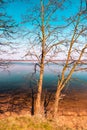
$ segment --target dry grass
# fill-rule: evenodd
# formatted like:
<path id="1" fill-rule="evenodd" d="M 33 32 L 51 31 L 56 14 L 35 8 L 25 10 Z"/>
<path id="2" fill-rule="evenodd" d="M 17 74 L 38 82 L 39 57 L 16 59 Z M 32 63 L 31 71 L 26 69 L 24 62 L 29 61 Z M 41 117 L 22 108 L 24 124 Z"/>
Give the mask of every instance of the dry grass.
<path id="1" fill-rule="evenodd" d="M 0 120 L 0 130 L 87 130 L 87 117 L 81 116 L 82 117 L 78 116 L 80 117 L 70 116 L 60 116 L 59 119 L 54 120 L 50 119 L 45 119 L 41 117 L 32 117 L 28 115 L 20 115 L 22 116 L 8 117 Z"/>
<path id="2" fill-rule="evenodd" d="M 41 117 L 32 117 L 28 115 L 25 116 L 9 117 L 5 119 L 1 119 L 0 122 L 0 130 L 71 130 L 71 129 L 64 127 L 64 128 L 61 126 L 57 126 L 59 125 L 55 122 L 51 120 L 47 120 Z"/>

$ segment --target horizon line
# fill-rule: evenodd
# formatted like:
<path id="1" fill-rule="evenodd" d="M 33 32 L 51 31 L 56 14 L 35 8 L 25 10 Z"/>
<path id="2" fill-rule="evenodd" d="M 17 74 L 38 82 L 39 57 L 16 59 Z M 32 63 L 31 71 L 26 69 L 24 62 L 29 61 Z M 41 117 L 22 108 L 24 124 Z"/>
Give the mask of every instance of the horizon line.
<path id="1" fill-rule="evenodd" d="M 33 61 L 31 62 L 35 61 L 39 61 L 37 60 L 20 60 L 22 59 L 17 60 L 5 59 L 0 59 L 0 63 L 2 61 Z M 61 60 L 57 59 L 59 60 L 44 60 L 49 62 L 56 61 L 67 61 L 64 59 L 65 60 Z M 82 61 L 87 61 L 86 59 L 82 59 L 84 60 L 79 60 Z M 67 60 L 70 61 L 78 61 L 76 60 Z"/>

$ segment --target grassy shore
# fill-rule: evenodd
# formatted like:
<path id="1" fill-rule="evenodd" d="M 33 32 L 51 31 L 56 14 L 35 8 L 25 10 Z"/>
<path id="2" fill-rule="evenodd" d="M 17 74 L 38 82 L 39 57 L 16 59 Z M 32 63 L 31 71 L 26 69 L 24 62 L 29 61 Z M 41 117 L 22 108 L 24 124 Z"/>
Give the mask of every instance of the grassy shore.
<path id="1" fill-rule="evenodd" d="M 66 116 L 58 117 L 60 118 L 56 120 L 41 118 L 43 117 L 33 117 L 29 115 L 20 115 L 22 116 L 18 116 L 8 117 L 0 120 L 0 130 L 87 130 L 87 126 L 86 125 L 87 121 L 87 117 L 71 117 L 73 116 L 65 117 Z M 83 120 L 84 124 L 82 124 L 83 126 L 82 125 L 81 127 L 81 123 Z"/>
<path id="2" fill-rule="evenodd" d="M 41 117 L 32 117 L 28 115 L 24 116 L 21 116 L 17 117 L 19 116 L 15 117 L 11 117 L 4 119 L 0 120 L 0 130 L 67 130 L 65 129 L 70 130 L 71 130 L 71 129 L 64 127 L 65 128 L 58 126 L 58 124 L 51 120 L 48 120 Z"/>

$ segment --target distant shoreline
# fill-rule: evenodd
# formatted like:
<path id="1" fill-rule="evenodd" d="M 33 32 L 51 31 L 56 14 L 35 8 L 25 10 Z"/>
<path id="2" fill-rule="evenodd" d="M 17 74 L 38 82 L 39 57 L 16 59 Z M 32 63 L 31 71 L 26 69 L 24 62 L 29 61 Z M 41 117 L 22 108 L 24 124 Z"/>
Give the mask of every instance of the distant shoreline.
<path id="1" fill-rule="evenodd" d="M 3 63 L 12 62 L 25 62 L 28 63 L 26 62 L 33 63 L 38 63 L 38 60 L 14 60 L 6 59 L 8 60 L 2 59 L 1 58 L 0 63 L 5 62 Z M 65 62 L 67 60 L 52 60 L 48 61 L 50 60 L 45 60 L 45 62 L 52 63 Z M 85 59 L 83 60 L 82 60 L 78 63 L 87 64 L 87 60 Z M 74 62 L 78 60 L 76 60 L 69 60 L 69 62 Z"/>

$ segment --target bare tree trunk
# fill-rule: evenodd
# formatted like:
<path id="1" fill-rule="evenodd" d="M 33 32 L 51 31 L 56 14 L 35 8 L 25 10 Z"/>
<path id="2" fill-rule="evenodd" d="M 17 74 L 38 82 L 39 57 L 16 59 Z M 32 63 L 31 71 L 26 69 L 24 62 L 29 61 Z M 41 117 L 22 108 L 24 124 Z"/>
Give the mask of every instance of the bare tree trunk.
<path id="1" fill-rule="evenodd" d="M 53 116 L 55 119 L 58 115 L 59 103 L 61 90 L 60 90 L 58 86 L 56 92 L 55 96 L 54 107 L 54 111 Z"/>
<path id="2" fill-rule="evenodd" d="M 36 99 L 35 108 L 35 115 L 43 114 L 41 112 L 41 102 L 42 88 L 43 81 L 44 69 L 44 56 L 42 56 L 40 70 L 40 76 L 38 84 L 38 90 Z"/>
<path id="3" fill-rule="evenodd" d="M 41 45 L 42 51 L 41 59 L 40 68 L 40 76 L 38 86 L 38 91 L 36 100 L 35 109 L 35 113 L 36 115 L 41 114 L 42 114 L 41 109 L 41 101 L 42 89 L 43 79 L 44 71 L 44 67 L 45 53 L 45 32 L 44 19 L 44 1 L 42 0 L 40 0 L 41 4 L 41 20 L 42 24 L 41 28 L 42 38 L 41 37 L 42 41 L 42 47 Z"/>

